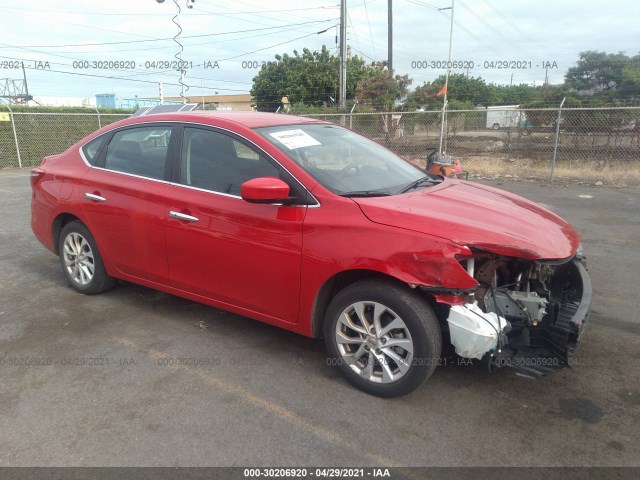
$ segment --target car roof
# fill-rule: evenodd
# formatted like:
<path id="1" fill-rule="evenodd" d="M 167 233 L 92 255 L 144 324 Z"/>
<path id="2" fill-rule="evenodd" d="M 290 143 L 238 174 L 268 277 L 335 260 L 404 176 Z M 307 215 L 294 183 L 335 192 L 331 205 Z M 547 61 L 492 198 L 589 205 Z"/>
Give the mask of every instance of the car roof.
<path id="1" fill-rule="evenodd" d="M 189 112 L 159 113 L 137 117 L 133 117 L 131 123 L 145 122 L 160 121 L 178 121 L 183 122 L 210 123 L 218 125 L 222 123 L 232 123 L 250 128 L 311 123 L 326 123 L 315 119 L 285 114 L 281 114 L 251 111 L 195 111 Z"/>

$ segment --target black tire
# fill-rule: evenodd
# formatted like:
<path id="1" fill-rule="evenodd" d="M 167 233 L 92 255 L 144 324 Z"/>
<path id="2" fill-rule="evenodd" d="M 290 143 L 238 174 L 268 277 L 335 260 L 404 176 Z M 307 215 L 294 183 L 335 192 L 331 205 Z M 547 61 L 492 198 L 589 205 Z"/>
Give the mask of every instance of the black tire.
<path id="1" fill-rule="evenodd" d="M 117 280 L 109 276 L 106 271 L 99 251 L 93 237 L 87 228 L 79 221 L 73 221 L 64 226 L 60 234 L 58 245 L 58 252 L 63 272 L 69 284 L 78 291 L 84 294 L 97 294 L 113 288 L 116 284 Z"/>
<path id="2" fill-rule="evenodd" d="M 331 302 L 326 313 L 323 332 L 330 365 L 336 365 L 351 384 L 368 393 L 382 397 L 396 397 L 412 392 L 425 382 L 434 372 L 441 354 L 442 336 L 438 321 L 430 305 L 416 292 L 407 287 L 387 281 L 374 279 L 356 282 L 338 293 Z M 380 331 L 375 332 L 375 317 L 379 318 Z M 345 340 L 338 345 L 338 335 Z M 371 331 L 363 323 L 368 321 Z M 404 328 L 392 328 L 401 324 Z M 400 344 L 406 345 L 406 351 Z M 356 326 L 359 330 L 351 329 Z"/>

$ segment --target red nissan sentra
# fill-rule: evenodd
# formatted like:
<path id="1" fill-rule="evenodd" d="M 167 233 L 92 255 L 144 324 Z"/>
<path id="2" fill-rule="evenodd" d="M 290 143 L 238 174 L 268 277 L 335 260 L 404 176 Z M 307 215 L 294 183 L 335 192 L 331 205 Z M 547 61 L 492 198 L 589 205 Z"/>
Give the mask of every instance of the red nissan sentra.
<path id="1" fill-rule="evenodd" d="M 151 115 L 121 120 L 90 135 L 59 155 L 46 157 L 32 173 L 32 227 L 37 239 L 58 256 L 68 283 L 81 293 L 97 294 L 115 286 L 121 279 L 221 308 L 312 337 L 323 337 L 330 359 L 354 386 L 372 394 L 391 398 L 415 390 L 432 374 L 445 347 L 462 357 L 488 362 L 490 367 L 510 366 L 523 376 L 538 377 L 568 366 L 587 323 L 592 293 L 577 232 L 566 222 L 548 210 L 518 196 L 478 184 L 436 176 L 419 169 L 373 141 L 340 126 L 306 118 L 254 112 L 195 112 Z"/>

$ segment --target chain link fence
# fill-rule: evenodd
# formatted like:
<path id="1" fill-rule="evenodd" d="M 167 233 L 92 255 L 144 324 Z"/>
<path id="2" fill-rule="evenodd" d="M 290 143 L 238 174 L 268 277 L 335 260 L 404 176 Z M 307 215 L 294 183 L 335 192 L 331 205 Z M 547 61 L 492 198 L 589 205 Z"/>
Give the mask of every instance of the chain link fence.
<path id="1" fill-rule="evenodd" d="M 129 114 L 102 114 L 98 112 L 78 113 L 46 113 L 14 112 L 6 105 L 0 107 L 0 168 L 37 166 L 44 156 L 60 153 L 79 140 L 90 133 L 110 123 L 129 117 Z"/>
<path id="2" fill-rule="evenodd" d="M 488 110 L 447 111 L 442 149 L 459 160 L 470 178 L 503 178 L 591 182 L 601 181 L 605 184 L 640 185 L 640 108 L 560 109 L 538 109 L 528 110 L 495 107 Z M 129 116 L 125 114 L 75 113 L 43 113 L 13 112 L 6 106 L 0 106 L 0 168 L 36 166 L 44 156 L 62 152 L 71 145 L 96 129 Z M 421 166 L 425 166 L 427 154 L 439 148 L 442 111 L 308 115 L 313 117 L 345 125 L 366 135 Z"/>
<path id="3" fill-rule="evenodd" d="M 600 182 L 619 185 L 640 185 L 640 108 L 558 109 L 523 109 L 494 107 L 487 110 L 448 111 L 444 132 L 442 150 L 460 161 L 469 178 L 505 178 L 581 182 Z M 383 144 L 404 157 L 421 166 L 425 166 L 427 154 L 440 148 L 442 111 L 427 111 L 404 113 L 368 113 L 313 115 L 308 116 L 348 126 Z"/>

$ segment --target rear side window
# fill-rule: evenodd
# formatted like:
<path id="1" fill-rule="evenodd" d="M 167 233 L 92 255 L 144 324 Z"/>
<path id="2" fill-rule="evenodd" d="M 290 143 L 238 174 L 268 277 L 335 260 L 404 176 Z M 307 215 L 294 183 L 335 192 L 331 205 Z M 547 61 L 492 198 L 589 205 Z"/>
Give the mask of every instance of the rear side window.
<path id="1" fill-rule="evenodd" d="M 111 170 L 157 179 L 164 179 L 166 159 L 172 130 L 170 126 L 165 127 L 141 127 L 128 129 L 115 133 L 107 146 L 104 168 Z"/>
<path id="2" fill-rule="evenodd" d="M 93 166 L 96 162 L 101 148 L 105 142 L 107 136 L 103 135 L 94 139 L 82 147 L 82 152 L 86 160 L 89 164 Z"/>

